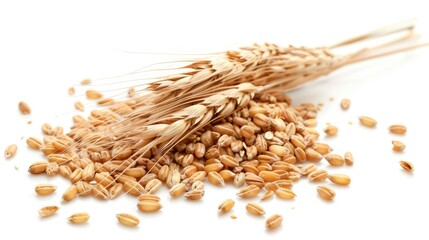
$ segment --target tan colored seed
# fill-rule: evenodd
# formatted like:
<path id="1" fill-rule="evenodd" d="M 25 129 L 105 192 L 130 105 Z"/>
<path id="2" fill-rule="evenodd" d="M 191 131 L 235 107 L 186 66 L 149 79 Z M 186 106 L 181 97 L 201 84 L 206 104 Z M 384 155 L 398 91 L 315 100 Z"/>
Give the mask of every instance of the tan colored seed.
<path id="1" fill-rule="evenodd" d="M 344 156 L 345 161 L 346 165 L 351 165 L 349 166 L 353 165 L 354 161 L 354 160 L 353 156 L 351 152 L 346 152 Z"/>
<path id="2" fill-rule="evenodd" d="M 392 150 L 396 152 L 400 152 L 404 151 L 404 150 L 406 147 L 406 145 L 400 141 L 395 140 L 393 141 L 392 142 L 392 146 L 393 144 Z"/>
<path id="3" fill-rule="evenodd" d="M 92 181 L 95 175 L 95 165 L 93 163 L 89 163 L 83 170 L 82 175 L 82 180 L 88 182 Z"/>
<path id="4" fill-rule="evenodd" d="M 237 220 L 237 216 L 235 215 L 231 215 L 230 218 L 235 220 L 236 218 Z"/>
<path id="5" fill-rule="evenodd" d="M 92 186 L 88 183 L 84 181 L 78 181 L 77 183 L 76 181 L 76 186 L 78 193 L 79 196 L 87 196 L 91 194 L 91 192 Z"/>
<path id="6" fill-rule="evenodd" d="M 116 183 L 116 184 L 112 186 L 109 190 L 109 194 L 111 199 L 113 199 L 119 196 L 119 195 L 122 191 L 123 187 L 123 184 L 121 183 Z"/>
<path id="7" fill-rule="evenodd" d="M 310 164 L 308 165 L 307 165 L 301 169 L 301 175 L 306 176 L 313 172 L 317 170 L 317 168 L 314 164 Z"/>
<path id="8" fill-rule="evenodd" d="M 328 161 L 330 165 L 335 166 L 340 166 L 344 164 L 345 162 L 344 158 L 342 156 L 335 154 L 328 154 L 324 156 L 327 161 Z"/>
<path id="9" fill-rule="evenodd" d="M 243 185 L 245 182 L 245 174 L 243 172 L 239 172 L 241 173 L 236 174 L 234 178 L 234 185 L 235 187 L 239 187 L 243 186 Z"/>
<path id="10" fill-rule="evenodd" d="M 221 157 L 220 155 L 220 160 L 222 164 L 228 167 L 232 167 L 231 168 L 239 166 L 239 161 L 234 157 L 227 155 L 222 155 Z"/>
<path id="11" fill-rule="evenodd" d="M 337 135 L 338 131 L 338 128 L 337 127 L 333 125 L 331 125 L 327 126 L 324 130 L 324 132 L 329 136 L 333 136 Z"/>
<path id="12" fill-rule="evenodd" d="M 46 162 L 33 162 L 35 163 L 31 164 L 28 170 L 31 174 L 40 174 L 45 172 L 48 165 L 48 163 Z"/>
<path id="13" fill-rule="evenodd" d="M 327 171 L 322 169 L 317 169 L 319 170 L 314 171 L 308 175 L 308 178 L 312 181 L 314 181 L 319 182 L 317 181 L 322 181 L 328 178 L 328 176 L 329 176 Z"/>
<path id="14" fill-rule="evenodd" d="M 142 200 L 144 201 L 139 201 L 137 205 L 138 209 L 143 212 L 155 212 L 161 209 L 162 207 L 162 206 L 159 201 L 146 200 Z"/>
<path id="15" fill-rule="evenodd" d="M 334 190 L 327 186 L 318 186 L 317 189 L 317 191 L 320 197 L 326 200 L 330 201 L 334 199 L 335 195 L 336 195 Z"/>
<path id="16" fill-rule="evenodd" d="M 80 111 L 84 111 L 85 109 L 85 108 L 82 102 L 78 101 L 77 100 L 74 104 L 75 109 Z"/>
<path id="17" fill-rule="evenodd" d="M 141 201 L 151 201 L 160 202 L 160 200 L 161 200 L 159 196 L 153 194 L 149 194 L 145 193 L 137 197 L 138 200 Z"/>
<path id="18" fill-rule="evenodd" d="M 174 185 L 169 191 L 170 196 L 174 198 L 176 198 L 182 195 L 186 192 L 186 184 L 182 183 L 177 183 L 179 184 Z"/>
<path id="19" fill-rule="evenodd" d="M 68 219 L 71 223 L 77 224 L 81 224 L 86 223 L 89 219 L 89 214 L 85 212 L 80 212 L 82 213 L 76 213 L 70 216 Z"/>
<path id="20" fill-rule="evenodd" d="M 62 203 L 65 203 L 70 201 L 77 197 L 78 191 L 76 185 L 72 185 L 70 188 L 65 191 L 62 197 Z"/>
<path id="21" fill-rule="evenodd" d="M 97 102 L 98 105 L 105 106 L 113 105 L 115 102 L 115 100 L 111 98 L 104 98 L 98 101 Z"/>
<path id="22" fill-rule="evenodd" d="M 371 127 L 372 128 L 376 126 L 377 125 L 377 121 L 374 119 L 370 117 L 366 116 L 362 116 L 358 118 L 360 119 L 359 120 L 361 124 L 367 127 Z"/>
<path id="23" fill-rule="evenodd" d="M 287 155 L 288 153 L 289 155 L 289 151 L 286 147 L 282 146 L 275 145 L 271 145 L 269 148 L 269 151 L 280 157 L 283 157 Z"/>
<path id="24" fill-rule="evenodd" d="M 213 184 L 214 185 L 223 187 L 224 185 L 225 187 L 225 183 L 221 175 L 217 172 L 211 171 L 213 172 L 209 172 L 207 176 L 209 182 Z"/>
<path id="25" fill-rule="evenodd" d="M 40 195 L 48 195 L 56 191 L 57 186 L 50 184 L 37 184 L 35 188 L 35 192 Z"/>
<path id="26" fill-rule="evenodd" d="M 251 202 L 247 204 L 246 207 L 247 212 L 251 213 L 250 214 L 258 216 L 266 214 L 265 213 L 265 212 L 262 206 L 256 203 L 252 202 Z"/>
<path id="27" fill-rule="evenodd" d="M 130 214 L 122 213 L 116 215 L 118 221 L 122 224 L 126 226 L 132 227 L 136 227 L 139 223 L 140 222 L 138 218 Z"/>
<path id="28" fill-rule="evenodd" d="M 304 120 L 303 124 L 307 127 L 313 127 L 317 126 L 317 120 L 315 119 L 308 119 Z"/>
<path id="29" fill-rule="evenodd" d="M 261 202 L 262 201 L 269 199 L 273 196 L 275 192 L 273 190 L 269 190 L 263 194 L 260 198 Z"/>
<path id="30" fill-rule="evenodd" d="M 12 158 L 16 153 L 17 151 L 17 145 L 15 144 L 11 144 L 13 145 L 9 145 L 5 150 L 4 155 L 6 159 Z"/>
<path id="31" fill-rule="evenodd" d="M 162 186 L 162 182 L 158 179 L 157 180 L 156 178 L 151 180 L 146 184 L 145 188 L 145 192 L 151 194 L 153 194 L 157 192 Z"/>
<path id="32" fill-rule="evenodd" d="M 274 229 L 278 227 L 282 222 L 283 221 L 283 217 L 282 216 L 278 214 L 275 214 L 271 216 L 266 220 L 266 228 L 270 229 Z"/>
<path id="33" fill-rule="evenodd" d="M 91 189 L 91 195 L 98 199 L 103 200 L 107 200 L 109 197 L 109 192 L 104 186 L 100 184 L 95 184 Z"/>
<path id="34" fill-rule="evenodd" d="M 336 185 L 341 185 L 345 186 L 350 184 L 351 182 L 351 181 L 350 177 L 344 174 L 333 174 L 329 176 L 329 180 L 333 183 L 338 184 Z"/>
<path id="35" fill-rule="evenodd" d="M 184 194 L 184 197 L 188 199 L 189 200 L 200 200 L 204 195 L 204 190 L 196 188 L 197 189 L 193 189 L 188 192 Z"/>
<path id="36" fill-rule="evenodd" d="M 407 161 L 401 161 L 399 162 L 401 166 L 404 170 L 408 172 L 412 172 L 414 171 L 414 167 L 412 163 Z"/>
<path id="37" fill-rule="evenodd" d="M 101 93 L 95 90 L 87 90 L 86 93 L 86 97 L 89 99 L 100 99 L 104 96 Z"/>
<path id="38" fill-rule="evenodd" d="M 269 171 L 260 171 L 258 175 L 261 178 L 266 182 L 273 182 L 281 179 L 280 175 L 275 172 Z"/>
<path id="39" fill-rule="evenodd" d="M 59 165 L 57 163 L 53 162 L 54 163 L 48 163 L 47 167 L 46 168 L 46 174 L 49 176 L 54 176 L 58 173 L 59 169 Z"/>
<path id="40" fill-rule="evenodd" d="M 85 79 L 81 81 L 80 84 L 83 85 L 88 85 L 92 83 L 92 80 L 90 79 Z"/>
<path id="41" fill-rule="evenodd" d="M 340 105 L 343 110 L 347 110 L 350 106 L 351 105 L 351 101 L 352 100 L 348 99 L 344 98 L 346 99 L 342 99 Z"/>
<path id="42" fill-rule="evenodd" d="M 224 213 L 228 212 L 229 211 L 233 208 L 235 204 L 234 200 L 230 199 L 227 199 L 221 203 L 218 207 L 218 211 Z"/>
<path id="43" fill-rule="evenodd" d="M 320 161 L 323 157 L 320 153 L 315 150 L 311 148 L 306 148 L 305 151 L 306 160 L 309 161 L 316 162 Z"/>
<path id="44" fill-rule="evenodd" d="M 136 196 L 138 196 L 145 192 L 145 190 L 144 188 L 139 182 L 130 180 L 125 182 L 123 187 L 126 193 Z"/>
<path id="45" fill-rule="evenodd" d="M 282 199 L 291 200 L 289 199 L 293 199 L 297 196 L 296 195 L 292 190 L 284 188 L 280 188 L 275 191 L 275 192 L 277 196 L 278 197 Z"/>
<path id="46" fill-rule="evenodd" d="M 31 137 L 27 139 L 26 142 L 29 147 L 36 150 L 40 150 L 42 145 L 42 141 L 37 138 L 33 137 Z"/>
<path id="47" fill-rule="evenodd" d="M 334 150 L 328 145 L 324 143 L 316 143 L 316 144 L 311 147 L 320 154 L 324 155 L 328 154 L 332 151 Z"/>
<path id="48" fill-rule="evenodd" d="M 46 217 L 54 215 L 59 209 L 59 207 L 57 206 L 46 206 L 39 209 L 39 215 L 42 217 Z"/>
<path id="49" fill-rule="evenodd" d="M 271 123 L 270 118 L 265 115 L 261 113 L 257 113 L 253 118 L 253 123 L 258 126 L 262 128 L 270 126 Z"/>
<path id="50" fill-rule="evenodd" d="M 389 126 L 389 131 L 394 134 L 398 134 L 401 135 L 405 134 L 407 131 L 407 130 L 406 126 L 397 124 Z"/>
<path id="51" fill-rule="evenodd" d="M 28 104 L 22 101 L 20 103 L 19 101 L 18 107 L 21 113 L 21 114 L 26 115 L 30 114 L 31 113 L 31 109 Z"/>
<path id="52" fill-rule="evenodd" d="M 237 197 L 238 196 L 242 198 L 252 198 L 258 195 L 260 191 L 260 188 L 258 186 L 254 185 L 250 185 L 240 189 L 241 190 L 237 193 Z"/>

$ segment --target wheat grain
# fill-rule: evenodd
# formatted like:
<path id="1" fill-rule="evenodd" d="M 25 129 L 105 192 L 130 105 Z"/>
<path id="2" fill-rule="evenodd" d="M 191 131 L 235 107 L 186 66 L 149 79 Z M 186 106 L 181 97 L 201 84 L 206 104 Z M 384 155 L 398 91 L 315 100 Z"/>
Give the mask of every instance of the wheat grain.
<path id="1" fill-rule="evenodd" d="M 46 217 L 54 215 L 59 209 L 59 207 L 57 206 L 46 206 L 39 209 L 39 215 L 42 217 Z"/>
<path id="2" fill-rule="evenodd" d="M 275 214 L 271 216 L 266 220 L 266 227 L 269 229 L 274 229 L 278 227 L 279 227 L 283 220 L 283 218 L 282 216 L 278 214 Z"/>
<path id="3" fill-rule="evenodd" d="M 15 144 L 13 144 L 6 147 L 4 154 L 5 158 L 8 159 L 12 158 L 16 153 L 17 151 L 17 145 Z"/>
<path id="4" fill-rule="evenodd" d="M 118 221 L 122 224 L 126 226 L 132 227 L 136 227 L 140 222 L 140 220 L 136 217 L 130 214 L 122 213 L 116 215 Z"/>
<path id="5" fill-rule="evenodd" d="M 404 170 L 408 172 L 412 172 L 414 171 L 414 167 L 413 164 L 407 161 L 401 161 L 399 162 L 401 166 Z"/>
<path id="6" fill-rule="evenodd" d="M 80 212 L 82 213 L 76 213 L 71 215 L 68 219 L 71 223 L 77 224 L 81 224 L 86 223 L 89 219 L 89 214 L 85 212 Z"/>
<path id="7" fill-rule="evenodd" d="M 21 113 L 21 114 L 26 115 L 30 114 L 31 113 L 31 109 L 27 103 L 22 101 L 20 103 L 19 101 L 18 107 Z"/>

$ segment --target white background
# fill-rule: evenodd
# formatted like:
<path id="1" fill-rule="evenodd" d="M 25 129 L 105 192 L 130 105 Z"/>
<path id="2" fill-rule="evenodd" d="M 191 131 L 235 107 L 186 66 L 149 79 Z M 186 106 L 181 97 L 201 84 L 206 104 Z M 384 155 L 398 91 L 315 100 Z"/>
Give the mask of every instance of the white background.
<path id="1" fill-rule="evenodd" d="M 353 167 L 328 168 L 330 172 L 350 174 L 353 183 L 348 187 L 334 187 L 337 193 L 336 200 L 329 204 L 318 197 L 314 185 L 303 180 L 293 187 L 298 196 L 294 201 L 280 201 L 275 199 L 262 203 L 268 215 L 282 213 L 284 220 L 281 228 L 273 232 L 265 231 L 265 217 L 252 217 L 245 212 L 245 201 L 235 198 L 236 189 L 229 187 L 220 189 L 207 185 L 205 198 L 199 202 L 188 202 L 183 199 L 170 200 L 165 189 L 161 192 L 163 209 L 155 214 L 138 213 L 135 199 L 128 197 L 106 202 L 80 198 L 63 206 L 54 217 L 39 219 L 37 210 L 44 205 L 59 204 L 62 193 L 70 184 L 60 177 L 29 176 L 27 169 L 31 162 L 42 160 L 42 155 L 26 148 L 25 139 L 32 135 L 40 136 L 39 126 L 44 122 L 69 126 L 74 113 L 73 104 L 85 89 L 79 87 L 77 97 L 67 97 L 67 88 L 88 76 L 95 79 L 124 73 L 160 60 L 159 55 L 136 54 L 131 52 L 199 53 L 227 50 L 257 42 L 273 42 L 280 45 L 290 44 L 312 46 L 326 45 L 378 27 L 412 17 L 418 18 L 418 32 L 422 33 L 423 39 L 429 40 L 429 21 L 422 1 L 149 1 L 69 1 L 0 1 L 0 93 L 2 114 L 0 128 L 0 141 L 1 151 L 9 144 L 16 143 L 20 146 L 17 155 L 11 160 L 0 159 L 0 239 L 31 237 L 49 239 L 106 238 L 111 239 L 198 238 L 258 238 L 354 239 L 377 238 L 429 239 L 426 219 L 429 214 L 427 135 L 428 73 L 429 49 L 421 49 L 347 67 L 332 74 L 322 81 L 290 93 L 296 102 L 326 103 L 319 115 L 318 129 L 322 129 L 328 121 L 340 127 L 338 137 L 326 139 L 322 133 L 321 140 L 332 145 L 336 153 L 342 154 L 349 150 L 354 153 L 356 161 Z M 115 213 L 126 212 L 138 215 L 141 221 L 139 228 L 133 229 L 120 226 L 115 219 Z M 232 213 L 238 217 L 235 221 L 229 218 L 230 214 L 217 215 L 217 205 L 226 198 L 236 199 L 237 203 Z M 48 182 L 58 184 L 58 190 L 53 196 L 39 197 L 34 194 L 34 185 Z M 66 219 L 70 214 L 86 210 L 91 216 L 90 222 L 80 227 L 69 224 Z M 405 137 L 391 136 L 387 131 L 387 125 L 395 123 L 407 124 L 409 130 Z M 376 129 L 367 129 L 356 123 L 359 115 L 373 116 L 380 122 Z M 17 111 L 17 103 L 21 100 L 28 101 L 33 111 L 30 117 L 24 117 Z M 403 154 L 392 153 L 390 141 L 394 139 L 402 140 L 408 146 Z M 402 159 L 413 162 L 416 169 L 412 175 L 402 171 L 397 161 Z M 349 111 L 343 112 L 339 107 L 339 102 L 344 96 L 353 100 Z M 32 119 L 31 126 L 25 123 Z M 115 84 L 107 88 L 115 89 Z"/>

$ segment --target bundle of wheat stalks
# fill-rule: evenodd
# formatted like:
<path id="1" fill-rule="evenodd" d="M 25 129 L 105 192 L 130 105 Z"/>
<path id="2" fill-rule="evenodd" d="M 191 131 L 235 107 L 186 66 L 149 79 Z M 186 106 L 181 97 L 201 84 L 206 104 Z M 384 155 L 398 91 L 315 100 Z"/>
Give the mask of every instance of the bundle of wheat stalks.
<path id="1" fill-rule="evenodd" d="M 266 191 L 261 198 L 265 199 L 275 194 L 280 198 L 293 199 L 292 183 L 307 175 L 311 181 L 322 181 L 329 178 L 335 184 L 346 185 L 351 181 L 346 175 L 329 175 L 324 169 L 318 169 L 314 164 L 302 165 L 306 161 L 319 162 L 324 156 L 331 165 L 353 164 L 350 152 L 345 157 L 328 153 L 332 150 L 328 145 L 316 142 L 319 135 L 312 127 L 318 107 L 307 103 L 292 108 L 290 99 L 281 93 L 329 73 L 345 65 L 382 55 L 374 51 L 387 44 L 365 49 L 343 56 L 333 55 L 330 50 L 364 40 L 406 30 L 406 35 L 388 44 L 409 38 L 413 24 L 401 24 L 379 30 L 326 48 L 282 47 L 272 44 L 255 45 L 195 60 L 179 69 L 173 74 L 152 82 L 141 92 L 132 91 L 127 100 L 102 99 L 102 94 L 93 90 L 86 91 L 89 99 L 101 99 L 99 103 L 109 107 L 92 111 L 87 119 L 80 116 L 73 117 L 74 124 L 69 132 L 63 133 L 62 128 L 52 128 L 48 123 L 42 126 L 44 137 L 43 141 L 33 137 L 28 139 L 28 145 L 43 152 L 48 161 L 33 163 L 28 170 L 34 174 L 45 173 L 52 176 L 58 173 L 70 180 L 72 185 L 63 195 L 63 202 L 70 201 L 79 195 L 83 196 L 91 194 L 100 199 L 114 198 L 125 192 L 139 198 L 138 208 L 144 212 L 157 211 L 162 207 L 157 196 L 153 195 L 164 183 L 169 189 L 172 197 L 184 196 L 192 200 L 199 200 L 204 194 L 204 180 L 206 176 L 211 183 L 222 186 L 231 181 L 238 187 L 247 185 L 238 192 L 238 196 L 246 198 L 255 197 L 264 187 Z M 320 186 L 317 191 L 324 199 L 331 200 L 336 193 L 327 186 Z M 118 215 L 118 219 L 128 225 L 138 225 L 138 219 L 128 215 Z M 281 221 L 281 216 L 276 215 L 267 220 L 267 227 L 276 227 Z M 52 185 L 38 186 L 41 193 L 49 193 L 56 190 Z M 220 206 L 220 211 L 228 211 L 232 206 L 228 200 Z M 260 206 L 253 204 L 249 206 L 250 212 L 261 213 Z"/>

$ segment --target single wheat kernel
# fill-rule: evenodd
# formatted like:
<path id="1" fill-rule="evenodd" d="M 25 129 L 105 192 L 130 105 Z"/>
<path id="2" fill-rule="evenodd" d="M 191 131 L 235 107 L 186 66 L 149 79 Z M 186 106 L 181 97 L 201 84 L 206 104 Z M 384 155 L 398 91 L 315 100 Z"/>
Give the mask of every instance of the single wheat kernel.
<path id="1" fill-rule="evenodd" d="M 270 229 L 272 229 L 276 228 L 282 223 L 283 219 L 283 217 L 282 216 L 278 214 L 275 214 L 271 216 L 266 220 L 266 227 Z"/>
<path id="2" fill-rule="evenodd" d="M 228 212 L 229 211 L 233 208 L 235 204 L 234 200 L 230 199 L 227 199 L 221 203 L 218 207 L 218 211 L 224 213 Z"/>
<path id="3" fill-rule="evenodd" d="M 72 96 L 73 95 L 75 94 L 75 88 L 73 87 L 69 87 L 68 90 L 68 95 Z"/>
<path id="4" fill-rule="evenodd" d="M 36 150 L 40 150 L 40 149 L 42 145 L 42 141 L 37 138 L 33 137 L 31 137 L 27 139 L 26 142 L 29 147 Z"/>
<path id="5" fill-rule="evenodd" d="M 39 215 L 42 217 L 47 217 L 55 214 L 59 209 L 59 207 L 57 206 L 46 206 L 39 209 Z"/>
<path id="6" fill-rule="evenodd" d="M 328 155 L 324 155 L 324 158 L 328 161 L 330 165 L 335 166 L 340 166 L 344 164 L 345 162 L 344 158 L 342 156 L 335 154 L 326 154 Z"/>
<path id="7" fill-rule="evenodd" d="M 330 187 L 326 186 L 318 186 L 317 189 L 317 191 L 320 197 L 324 199 L 330 201 L 331 199 L 332 201 L 335 196 L 336 195 L 334 191 Z"/>
<path id="8" fill-rule="evenodd" d="M 274 191 L 273 190 L 269 190 L 263 194 L 260 198 L 261 201 L 267 200 L 271 198 L 274 194 Z"/>
<path id="9" fill-rule="evenodd" d="M 40 195 L 48 195 L 56 191 L 57 186 L 50 184 L 37 184 L 35 188 L 35 192 Z"/>
<path id="10" fill-rule="evenodd" d="M 26 115 L 30 114 L 31 113 L 31 109 L 28 104 L 22 101 L 20 103 L 19 101 L 18 107 L 21 113 L 21 114 Z"/>
<path id="11" fill-rule="evenodd" d="M 169 191 L 170 196 L 174 198 L 176 198 L 182 195 L 186 192 L 186 184 L 182 183 L 177 183 L 179 184 L 174 185 Z"/>
<path id="12" fill-rule="evenodd" d="M 140 222 L 138 218 L 132 215 L 124 213 L 121 213 L 116 215 L 118 221 L 122 224 L 126 226 L 132 227 L 136 227 L 139 223 Z"/>
<path id="13" fill-rule="evenodd" d="M 84 111 L 85 109 L 83 103 L 79 101 L 76 101 L 74 104 L 75 109 L 80 111 Z"/>
<path id="14" fill-rule="evenodd" d="M 200 200 L 204 195 L 204 190 L 196 188 L 195 188 L 184 194 L 184 197 L 188 199 L 189 200 Z"/>
<path id="15" fill-rule="evenodd" d="M 405 134 L 407 131 L 407 130 L 406 126 L 397 124 L 389 126 L 389 131 L 394 134 L 398 134 L 401 135 Z"/>
<path id="16" fill-rule="evenodd" d="M 62 203 L 65 203 L 70 201 L 77 197 L 78 191 L 76 185 L 73 185 L 63 193 L 62 199 Z"/>
<path id="17" fill-rule="evenodd" d="M 276 190 L 275 193 L 277 196 L 278 197 L 282 199 L 290 200 L 295 198 L 296 196 L 296 195 L 292 190 L 283 188 L 280 188 Z"/>
<path id="18" fill-rule="evenodd" d="M 351 101 L 352 100 L 348 99 L 344 98 L 346 99 L 342 99 L 340 105 L 343 110 L 347 110 L 350 106 L 351 105 Z"/>
<path id="19" fill-rule="evenodd" d="M 141 201 L 151 201 L 160 202 L 160 200 L 161 200 L 159 196 L 153 194 L 149 194 L 145 193 L 137 197 L 138 200 Z"/>
<path id="20" fill-rule="evenodd" d="M 159 210 L 163 207 L 162 206 L 158 201 L 146 200 L 141 200 L 143 201 L 139 201 L 137 205 L 138 209 L 143 212 L 154 212 Z"/>
<path id="21" fill-rule="evenodd" d="M 324 132 L 329 136 L 333 136 L 337 135 L 338 131 L 338 128 L 337 127 L 333 125 L 331 125 L 327 126 L 324 130 Z"/>
<path id="22" fill-rule="evenodd" d="M 247 212 L 249 212 L 249 213 L 257 216 L 264 215 L 265 213 L 265 212 L 262 206 L 256 203 L 252 202 L 251 202 L 247 204 L 246 207 Z"/>
<path id="23" fill-rule="evenodd" d="M 213 172 L 209 172 L 207 176 L 209 182 L 213 184 L 214 185 L 223 187 L 224 185 L 225 187 L 225 183 L 221 175 L 217 172 L 211 171 Z"/>
<path id="24" fill-rule="evenodd" d="M 85 212 L 80 212 L 82 213 L 76 213 L 70 216 L 68 219 L 71 223 L 77 224 L 81 224 L 86 223 L 89 219 L 89 214 Z"/>
<path id="25" fill-rule="evenodd" d="M 89 99 L 94 99 L 92 100 L 100 99 L 104 96 L 99 92 L 95 90 L 87 90 L 86 93 L 86 97 Z"/>
<path id="26" fill-rule="evenodd" d="M 404 150 L 406 147 L 406 145 L 400 141 L 395 140 L 393 141 L 392 142 L 392 146 L 393 144 L 392 150 L 396 152 L 400 152 L 404 151 Z"/>
<path id="27" fill-rule="evenodd" d="M 408 172 L 412 172 L 414 171 L 414 167 L 412 163 L 407 161 L 401 161 L 399 162 L 401 166 L 404 170 Z"/>
<path id="28" fill-rule="evenodd" d="M 319 170 L 316 170 L 309 174 L 308 177 L 311 181 L 321 181 L 325 180 L 329 176 L 327 171 L 322 169 L 317 169 Z"/>
<path id="29" fill-rule="evenodd" d="M 83 85 L 88 85 L 92 83 L 92 80 L 90 79 L 85 79 L 81 81 L 80 84 Z"/>
<path id="30" fill-rule="evenodd" d="M 123 187 L 123 184 L 121 183 L 116 183 L 116 184 L 112 186 L 109 190 L 109 194 L 111 199 L 113 199 L 119 196 L 119 195 L 122 191 Z"/>
<path id="31" fill-rule="evenodd" d="M 330 175 L 329 176 L 329 180 L 333 183 L 337 184 L 338 185 L 343 185 L 345 186 L 350 184 L 351 182 L 351 180 L 349 176 L 342 174 L 332 174 Z"/>
<path id="32" fill-rule="evenodd" d="M 354 164 L 354 160 L 353 156 L 351 152 L 346 152 L 344 155 L 344 157 L 346 165 L 349 165 L 350 166 Z"/>
<path id="33" fill-rule="evenodd" d="M 366 116 L 362 116 L 358 118 L 360 119 L 359 120 L 361 124 L 367 127 L 371 127 L 372 128 L 376 126 L 377 125 L 377 121 L 374 119 L 370 117 Z"/>
<path id="34" fill-rule="evenodd" d="M 260 188 L 258 186 L 254 185 L 250 185 L 241 189 L 240 190 L 236 195 L 242 198 L 250 198 L 254 197 L 259 194 L 260 190 Z"/>
<path id="35" fill-rule="evenodd" d="M 28 170 L 31 174 L 40 174 L 45 172 L 47 168 L 48 164 L 48 162 L 35 162 L 31 164 Z"/>
<path id="36" fill-rule="evenodd" d="M 12 158 L 16 153 L 17 151 L 17 145 L 15 144 L 11 144 L 13 145 L 9 145 L 5 150 L 4 155 L 6 159 Z"/>

